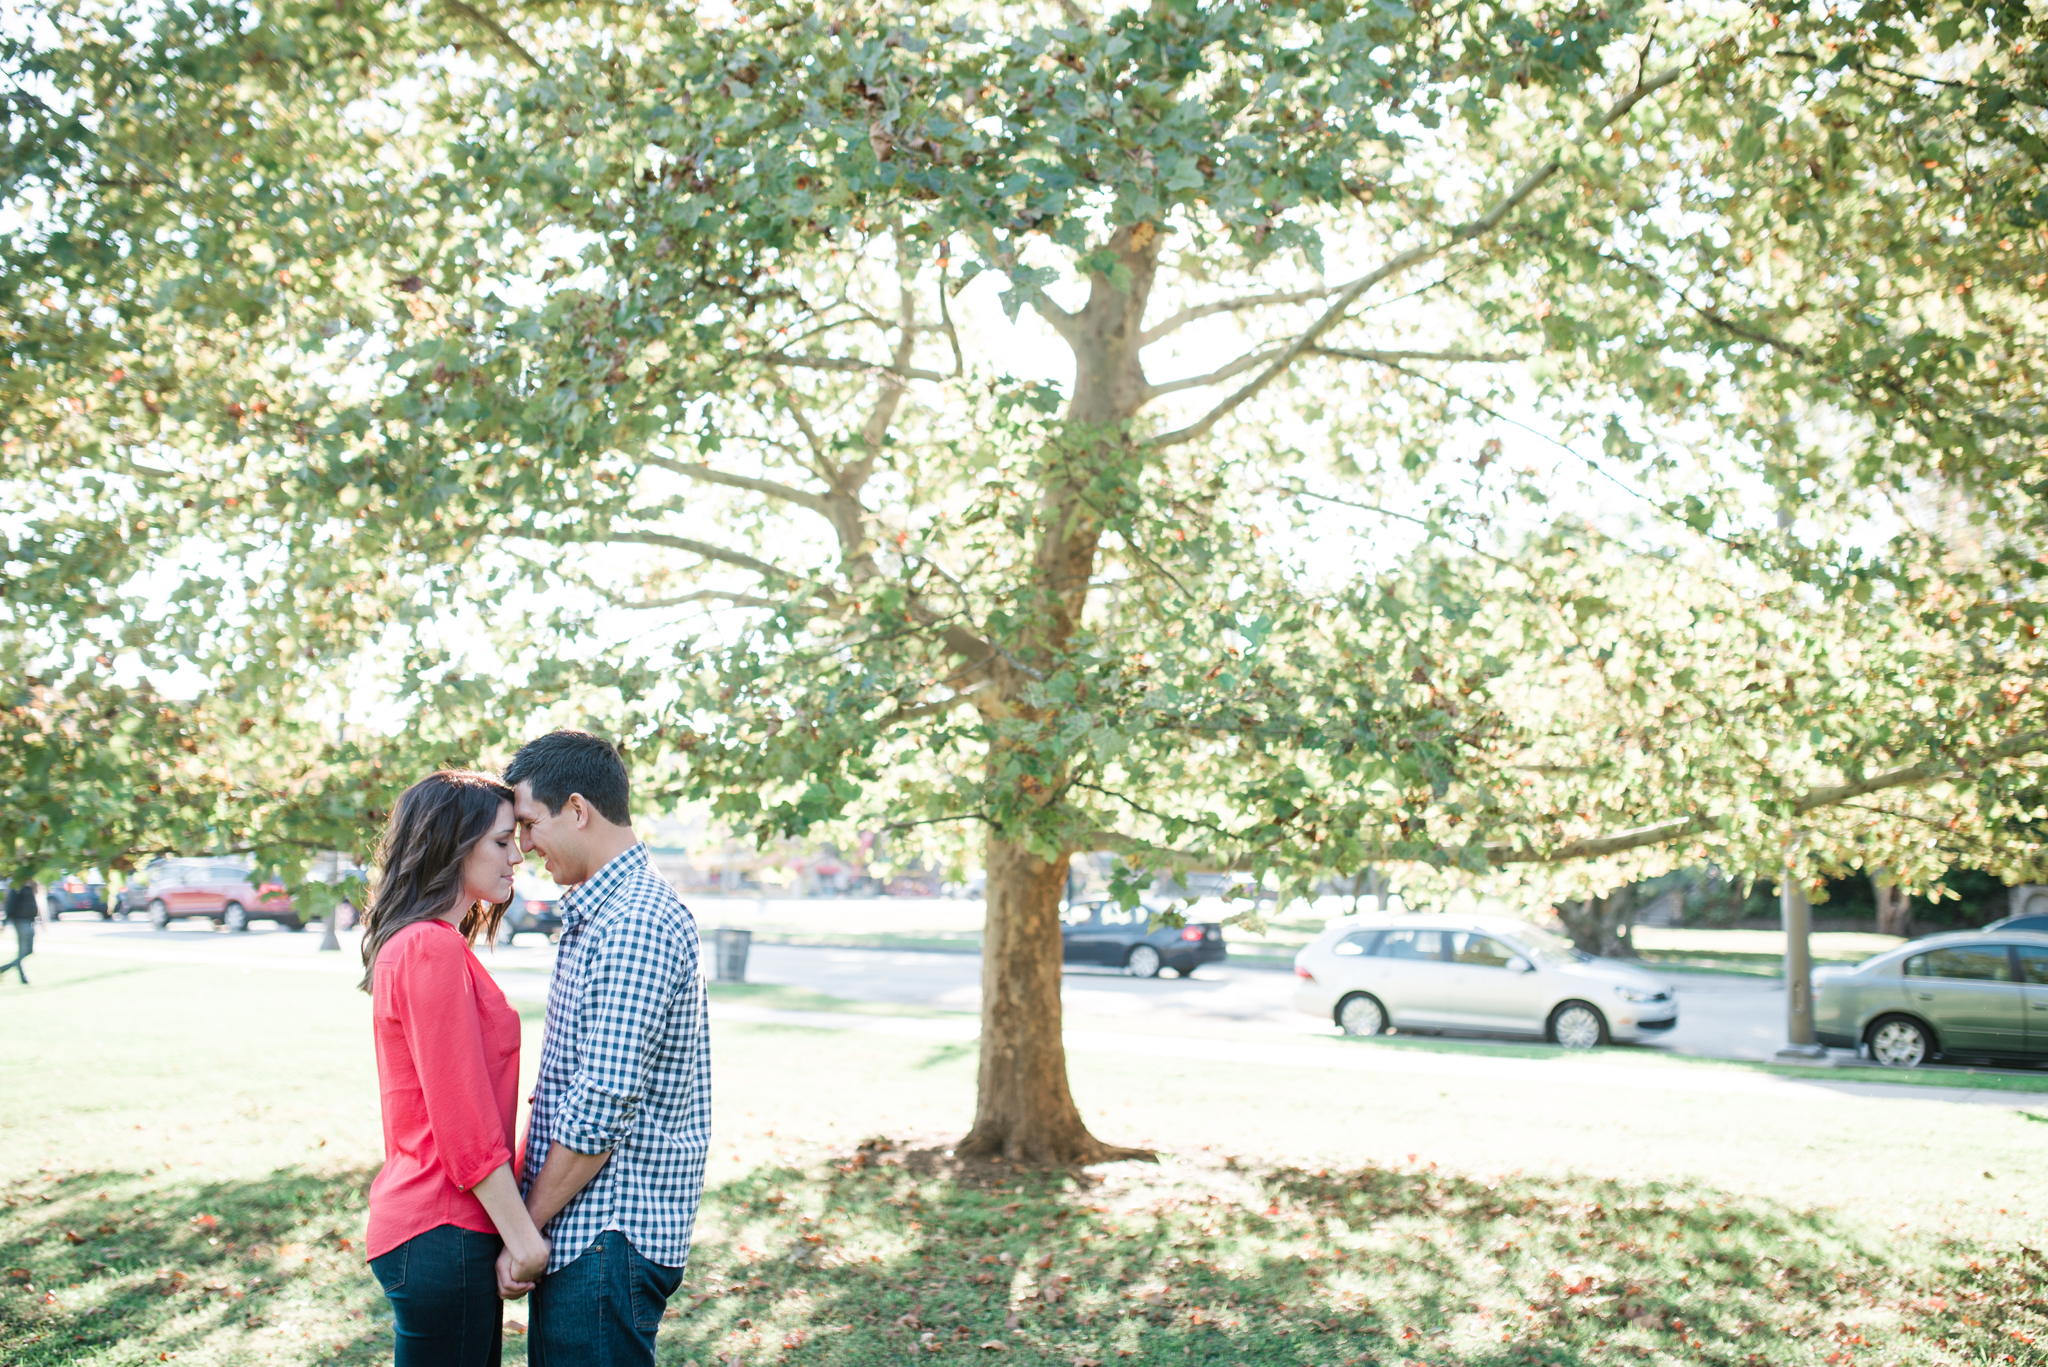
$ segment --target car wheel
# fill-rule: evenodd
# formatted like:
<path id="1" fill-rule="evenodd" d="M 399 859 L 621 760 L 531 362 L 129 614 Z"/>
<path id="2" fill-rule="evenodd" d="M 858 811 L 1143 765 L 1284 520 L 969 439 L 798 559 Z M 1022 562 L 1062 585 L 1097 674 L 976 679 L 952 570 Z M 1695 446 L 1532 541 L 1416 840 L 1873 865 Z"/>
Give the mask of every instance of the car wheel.
<path id="1" fill-rule="evenodd" d="M 152 900 L 147 907 L 147 912 L 153 929 L 161 931 L 168 928 L 169 915 L 166 904 L 160 900 Z"/>
<path id="2" fill-rule="evenodd" d="M 1150 945 L 1140 944 L 1130 949 L 1125 961 L 1125 970 L 1132 976 L 1140 978 L 1155 978 L 1162 968 L 1162 959 L 1158 951 Z"/>
<path id="3" fill-rule="evenodd" d="M 287 931 L 292 932 L 299 932 L 304 930 L 305 922 L 295 916 L 274 918 L 276 924 Z"/>
<path id="4" fill-rule="evenodd" d="M 231 901 L 225 905 L 221 922 L 229 932 L 242 933 L 248 931 L 248 918 L 246 910 L 240 903 Z"/>
<path id="5" fill-rule="evenodd" d="M 111 921 L 112 915 L 110 911 L 102 910 L 97 913 L 101 922 Z"/>
<path id="6" fill-rule="evenodd" d="M 1901 1015 L 1881 1019 L 1872 1026 L 1867 1039 L 1872 1058 L 1882 1066 L 1900 1068 L 1916 1067 L 1927 1061 L 1935 1052 L 1933 1039 L 1927 1028 L 1919 1022 Z"/>
<path id="7" fill-rule="evenodd" d="M 1335 1012 L 1335 1022 L 1346 1036 L 1369 1037 L 1383 1034 L 1387 1026 L 1387 1016 L 1383 1005 L 1373 996 L 1363 993 L 1347 995 L 1338 1005 Z"/>
<path id="8" fill-rule="evenodd" d="M 1562 1004 L 1553 1012 L 1548 1024 L 1548 1039 L 1564 1048 L 1578 1050 L 1588 1049 L 1607 1044 L 1609 1039 L 1606 1021 L 1598 1009 L 1582 1001 L 1569 1001 Z"/>

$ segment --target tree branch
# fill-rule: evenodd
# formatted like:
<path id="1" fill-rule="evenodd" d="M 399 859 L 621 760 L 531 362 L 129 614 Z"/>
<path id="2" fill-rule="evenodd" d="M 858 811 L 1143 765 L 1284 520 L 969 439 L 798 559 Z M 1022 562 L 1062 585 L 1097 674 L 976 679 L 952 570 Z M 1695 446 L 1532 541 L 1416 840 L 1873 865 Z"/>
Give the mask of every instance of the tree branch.
<path id="1" fill-rule="evenodd" d="M 642 454 L 643 462 L 701 482 L 755 492 L 805 507 L 830 517 L 830 509 L 826 499 L 822 496 L 776 482 L 720 471 L 702 463 L 684 462 L 653 454 Z"/>
<path id="2" fill-rule="evenodd" d="M 700 602 L 726 602 L 738 607 L 773 608 L 782 606 L 781 601 L 753 595 L 717 590 L 700 590 L 668 598 L 640 601 L 629 601 L 614 594 L 605 595 L 615 606 L 627 610 L 663 609 Z"/>
<path id="3" fill-rule="evenodd" d="M 1141 332 L 1139 342 L 1141 348 L 1159 340 L 1191 322 L 1217 314 L 1261 307 L 1314 302 L 1350 287 L 1346 284 L 1296 291 L 1251 295 L 1182 308 L 1153 327 Z"/>
<path id="4" fill-rule="evenodd" d="M 831 603 L 838 597 L 833 590 L 808 576 L 739 552 L 692 539 L 655 531 L 614 530 L 602 536 L 589 538 L 592 543 L 629 543 L 650 545 L 685 551 L 706 559 L 747 569 L 767 579 L 809 587 L 813 595 Z"/>
<path id="5" fill-rule="evenodd" d="M 536 72 L 546 75 L 546 68 L 495 19 L 462 0 L 445 0 L 448 9 L 488 32 Z"/>
<path id="6" fill-rule="evenodd" d="M 1435 361 L 1454 363 L 1475 363 L 1498 364 L 1531 359 L 1527 354 L 1517 353 L 1469 352 L 1455 349 L 1446 351 L 1378 350 L 1318 347 L 1311 348 L 1311 354 L 1324 357 L 1391 364 L 1414 360 Z"/>
<path id="7" fill-rule="evenodd" d="M 1576 841 L 1544 852 L 1495 844 L 1486 847 L 1487 856 L 1493 864 L 1554 863 L 1575 859 L 1598 858 L 1718 830 L 1722 819 L 1711 814 L 1703 814 Z M 1855 798 L 1885 790 L 1923 785 L 1966 774 L 1970 762 L 1951 759 L 1934 759 L 1850 783 L 1811 788 L 1793 804 L 1793 814 L 1800 815 L 1851 802 Z M 2048 730 L 2025 734 L 1984 750 L 1972 758 L 1979 764 L 2048 751 Z"/>
<path id="8" fill-rule="evenodd" d="M 1143 394 L 1146 400 L 1167 394 L 1218 383 L 1252 368 L 1274 354 L 1275 347 L 1267 346 L 1244 354 L 1226 365 L 1206 374 L 1178 379 L 1155 385 L 1147 383 Z"/>
<path id="9" fill-rule="evenodd" d="M 858 359 L 774 352 L 761 354 L 755 358 L 772 365 L 792 366 L 819 370 L 871 374 L 882 374 L 909 379 L 937 381 L 950 378 L 941 372 L 872 362 Z"/>
<path id="10" fill-rule="evenodd" d="M 1153 438 L 1149 445 L 1158 449 L 1197 439 L 1207 434 L 1222 419 L 1291 370 L 1296 359 L 1316 346 L 1322 337 L 1341 320 L 1360 296 L 1380 283 L 1475 238 L 1491 233 L 1505 218 L 1559 172 L 1563 161 L 1554 157 L 1526 177 L 1484 214 L 1454 229 L 1439 242 L 1420 244 L 1401 253 L 1342 289 L 1321 316 L 1248 383 L 1228 395 L 1193 423 Z M 1627 114 L 1640 100 L 1681 78 L 1685 68 L 1677 66 L 1644 79 L 1611 107 L 1589 131 L 1598 133 Z"/>

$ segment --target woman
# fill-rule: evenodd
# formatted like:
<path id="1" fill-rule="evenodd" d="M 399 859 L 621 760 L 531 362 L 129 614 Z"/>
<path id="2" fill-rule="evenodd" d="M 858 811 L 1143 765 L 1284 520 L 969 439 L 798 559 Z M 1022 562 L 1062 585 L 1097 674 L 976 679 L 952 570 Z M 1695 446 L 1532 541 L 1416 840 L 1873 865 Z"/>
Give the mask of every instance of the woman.
<path id="1" fill-rule="evenodd" d="M 550 1249 L 521 1202 L 512 1161 L 519 1061 L 520 1019 L 469 948 L 478 935 L 492 936 L 511 899 L 514 873 L 521 865 L 510 790 L 489 775 L 444 770 L 418 782 L 400 797 L 380 847 L 378 880 L 363 919 L 364 989 L 372 994 L 386 1161 L 370 1190 L 367 1253 L 396 1317 L 396 1367 L 468 1367 L 500 1361 L 502 1295 L 525 1292 L 545 1267 Z M 496 1273 L 501 1248 L 509 1254 L 510 1280 L 502 1289 Z"/>

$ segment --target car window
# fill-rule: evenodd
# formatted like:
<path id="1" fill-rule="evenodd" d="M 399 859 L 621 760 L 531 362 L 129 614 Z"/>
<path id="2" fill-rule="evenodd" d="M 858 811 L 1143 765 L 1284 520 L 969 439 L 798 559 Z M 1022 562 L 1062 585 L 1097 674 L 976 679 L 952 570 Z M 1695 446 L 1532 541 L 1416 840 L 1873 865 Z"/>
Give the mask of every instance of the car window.
<path id="1" fill-rule="evenodd" d="M 1375 931 L 1357 931 L 1346 936 L 1333 946 L 1332 952 L 1341 956 L 1351 956 L 1368 955 L 1372 953 L 1374 944 L 1381 932 Z"/>
<path id="2" fill-rule="evenodd" d="M 1383 934 L 1375 951 L 1377 957 L 1408 960 L 1436 960 L 1441 958 L 1443 935 L 1441 931 L 1404 929 L 1387 931 Z"/>
<path id="3" fill-rule="evenodd" d="M 1471 932 L 1457 932 L 1452 934 L 1452 959 L 1461 964 L 1494 967 L 1505 967 L 1515 955 L 1501 942 L 1489 936 Z"/>
<path id="4" fill-rule="evenodd" d="M 1131 909 L 1125 908 L 1113 903 L 1105 903 L 1100 910 L 1100 919 L 1103 924 L 1113 926 L 1127 926 L 1144 923 L 1148 918 L 1148 914 L 1143 908 Z"/>
<path id="5" fill-rule="evenodd" d="M 2018 950 L 2022 980 L 2031 984 L 2048 985 L 2048 948 L 2021 945 Z"/>
<path id="6" fill-rule="evenodd" d="M 1905 976 L 1932 978 L 1989 981 L 2011 981 L 2007 948 L 2002 945 L 1949 947 L 1913 956 L 1905 961 Z"/>
<path id="7" fill-rule="evenodd" d="M 1062 920 L 1065 925 L 1076 926 L 1087 924 L 1093 921 L 1096 909 L 1094 904 L 1072 904 L 1063 913 Z"/>
<path id="8" fill-rule="evenodd" d="M 2034 931 L 2048 931 L 2048 915 L 2025 915 L 2011 918 L 2000 923 L 1998 929 Z"/>

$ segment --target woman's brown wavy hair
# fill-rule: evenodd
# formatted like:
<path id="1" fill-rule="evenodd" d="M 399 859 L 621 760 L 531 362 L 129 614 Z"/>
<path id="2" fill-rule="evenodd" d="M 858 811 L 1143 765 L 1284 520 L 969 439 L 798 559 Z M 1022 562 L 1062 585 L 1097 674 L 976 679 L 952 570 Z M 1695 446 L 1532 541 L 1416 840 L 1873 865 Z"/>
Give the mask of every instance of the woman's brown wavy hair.
<path id="1" fill-rule="evenodd" d="M 490 773 L 445 769 L 420 780 L 401 794 L 381 840 L 375 860 L 377 872 L 363 917 L 362 955 L 366 971 L 359 988 L 370 993 L 375 960 L 382 946 L 404 926 L 444 914 L 460 897 L 463 864 L 477 843 L 491 831 L 501 806 L 514 801 L 513 791 Z M 477 903 L 466 910 L 458 927 L 472 944 L 479 933 L 493 940 L 510 901 L 491 904 Z"/>

